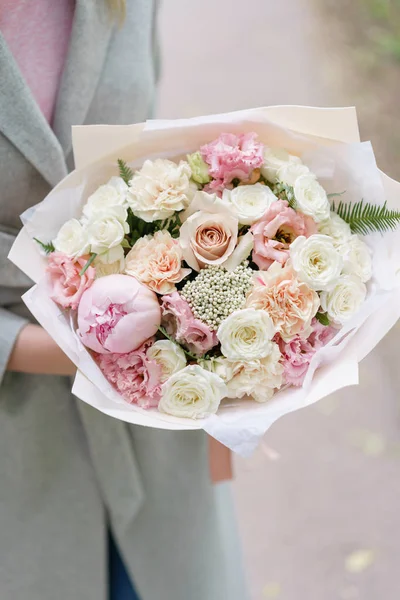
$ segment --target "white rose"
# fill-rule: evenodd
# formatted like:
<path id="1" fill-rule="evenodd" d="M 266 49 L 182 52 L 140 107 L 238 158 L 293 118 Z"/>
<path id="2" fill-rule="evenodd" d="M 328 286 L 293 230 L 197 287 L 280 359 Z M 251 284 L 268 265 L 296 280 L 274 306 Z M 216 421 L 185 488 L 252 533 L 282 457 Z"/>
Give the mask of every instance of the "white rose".
<path id="1" fill-rule="evenodd" d="M 190 365 L 170 377 L 162 386 L 162 396 L 158 407 L 160 411 L 174 416 L 194 419 L 199 418 L 205 418 L 217 412 L 220 402 L 226 395 L 227 390 L 224 382 L 220 377 L 202 368 L 198 365 Z"/>
<path id="2" fill-rule="evenodd" d="M 205 369 L 217 375 L 226 383 L 232 378 L 234 373 L 233 368 L 235 363 L 230 361 L 223 356 L 219 356 L 214 358 L 208 359 L 203 359 L 199 361 L 199 364 Z"/>
<path id="3" fill-rule="evenodd" d="M 245 395 L 251 396 L 258 402 L 264 402 L 270 399 L 273 395 L 275 390 L 280 388 L 282 384 L 284 367 L 280 362 L 281 358 L 281 354 L 278 345 L 270 340 L 268 355 L 260 359 L 247 362 L 243 361 L 229 362 L 232 375 L 227 382 L 227 396 L 231 398 L 241 398 Z"/>
<path id="4" fill-rule="evenodd" d="M 294 186 L 296 181 L 300 176 L 307 175 L 312 175 L 309 170 L 307 166 L 301 163 L 291 161 L 286 163 L 279 168 L 277 172 L 277 180 L 282 183 L 289 186 Z"/>
<path id="5" fill-rule="evenodd" d="M 261 169 L 261 173 L 265 179 L 271 183 L 278 183 L 278 173 L 279 169 L 288 163 L 297 164 L 301 164 L 301 160 L 299 157 L 291 155 L 289 153 L 282 149 L 265 148 L 264 153 L 264 163 Z"/>
<path id="6" fill-rule="evenodd" d="M 327 312 L 330 319 L 335 322 L 342 324 L 349 320 L 360 308 L 365 300 L 367 291 L 366 287 L 359 277 L 352 275 L 342 275 L 334 287 L 329 291 L 321 293 L 320 297 L 322 309 Z"/>
<path id="7" fill-rule="evenodd" d="M 186 367 L 187 362 L 186 359 L 185 354 L 180 346 L 168 340 L 158 340 L 147 351 L 147 355 L 150 359 L 155 361 L 161 368 L 162 373 L 161 378 L 161 382 L 163 383 L 169 379 L 174 374 Z"/>
<path id="8" fill-rule="evenodd" d="M 53 244 L 56 250 L 65 254 L 71 258 L 76 258 L 89 252 L 89 247 L 88 234 L 86 228 L 76 219 L 69 219 L 60 229 L 56 237 L 53 241 Z"/>
<path id="9" fill-rule="evenodd" d="M 248 361 L 261 358 L 267 356 L 270 351 L 270 346 L 269 342 L 275 334 L 275 329 L 272 320 L 266 311 L 250 308 L 235 311 L 224 320 L 220 325 L 217 331 L 217 336 L 221 344 L 221 351 L 224 356 L 230 360 L 239 360 Z"/>
<path id="10" fill-rule="evenodd" d="M 103 215 L 88 222 L 87 228 L 89 241 L 91 247 L 91 251 L 97 254 L 102 254 L 115 247 L 120 246 L 126 234 L 129 233 L 129 227 L 126 221 L 127 215 L 127 210 L 121 207 L 114 207 L 112 215 Z"/>
<path id="11" fill-rule="evenodd" d="M 331 289 L 340 276 L 343 264 L 343 260 L 330 237 L 318 233 L 307 238 L 300 236 L 290 245 L 290 256 L 293 268 L 299 278 L 303 281 L 312 289 L 319 291 Z"/>
<path id="12" fill-rule="evenodd" d="M 231 204 L 235 215 L 238 219 L 240 224 L 247 225 L 251 225 L 261 218 L 271 205 L 277 198 L 268 186 L 258 183 L 253 185 L 247 185 L 239 186 L 231 190 L 226 189 L 223 193 L 223 200 Z"/>
<path id="13" fill-rule="evenodd" d="M 188 162 L 182 161 L 178 165 L 170 160 L 157 159 L 154 161 L 146 160 L 140 171 L 136 172 L 130 182 L 128 203 L 135 215 L 147 222 L 169 218 L 177 211 L 186 209 L 198 188 L 191 180 L 191 170 Z"/>
<path id="14" fill-rule="evenodd" d="M 95 268 L 97 278 L 113 274 L 119 274 L 124 272 L 125 264 L 124 250 L 123 250 L 122 246 L 116 246 L 102 254 L 97 256 L 94 261 L 93 265 Z"/>
<path id="15" fill-rule="evenodd" d="M 128 187 L 122 179 L 118 177 L 112 177 L 107 184 L 100 186 L 88 199 L 83 209 L 83 215 L 89 220 L 97 218 L 104 214 L 109 215 L 113 214 L 114 207 L 122 206 L 122 207 L 126 206 Z"/>
<path id="16" fill-rule="evenodd" d="M 293 188 L 298 210 L 303 213 L 312 217 L 317 223 L 329 218 L 330 212 L 330 204 L 326 193 L 322 186 L 318 182 L 313 174 L 298 176 Z"/>
<path id="17" fill-rule="evenodd" d="M 326 220 L 322 221 L 319 225 L 318 231 L 322 234 L 331 237 L 335 246 L 338 247 L 345 242 L 350 239 L 351 235 L 351 230 L 349 224 L 344 221 L 339 215 L 332 211 L 331 210 L 330 217 Z"/>
<path id="18" fill-rule="evenodd" d="M 367 244 L 360 239 L 357 235 L 352 235 L 345 243 L 338 248 L 339 253 L 342 255 L 344 262 L 343 273 L 348 274 L 353 274 L 360 278 L 364 284 L 372 278 L 372 263 L 371 252 Z"/>

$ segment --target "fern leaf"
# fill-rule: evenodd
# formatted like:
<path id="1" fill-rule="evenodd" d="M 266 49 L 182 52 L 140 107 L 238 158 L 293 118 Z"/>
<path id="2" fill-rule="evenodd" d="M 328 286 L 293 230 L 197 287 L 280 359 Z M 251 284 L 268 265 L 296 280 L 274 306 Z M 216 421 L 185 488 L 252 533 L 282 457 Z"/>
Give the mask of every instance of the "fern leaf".
<path id="1" fill-rule="evenodd" d="M 53 242 L 50 241 L 49 243 L 44 243 L 38 239 L 37 238 L 33 238 L 41 247 L 47 255 L 55 251 L 55 248 Z"/>
<path id="2" fill-rule="evenodd" d="M 119 174 L 126 184 L 129 185 L 129 183 L 133 177 L 133 172 L 128 166 L 125 161 L 121 160 L 123 159 L 118 159 Z"/>
<path id="3" fill-rule="evenodd" d="M 400 212 L 387 209 L 386 201 L 383 205 L 373 205 L 362 200 L 353 204 L 340 201 L 338 205 L 332 204 L 332 210 L 338 214 L 341 218 L 349 224 L 352 232 L 356 234 L 366 235 L 373 232 L 379 232 L 383 233 L 389 230 L 394 230 L 398 225 L 400 221 Z"/>

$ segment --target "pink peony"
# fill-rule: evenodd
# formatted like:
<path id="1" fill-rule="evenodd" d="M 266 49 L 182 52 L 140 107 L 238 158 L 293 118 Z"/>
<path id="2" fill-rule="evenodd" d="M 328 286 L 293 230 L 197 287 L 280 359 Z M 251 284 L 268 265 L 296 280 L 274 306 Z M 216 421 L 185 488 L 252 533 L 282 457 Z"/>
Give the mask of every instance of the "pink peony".
<path id="1" fill-rule="evenodd" d="M 317 351 L 325 345 L 333 338 L 337 331 L 334 327 L 322 325 L 317 319 L 313 319 L 311 326 L 313 330 L 308 339 L 303 339 L 298 335 L 286 343 L 279 335 L 275 337 L 281 352 L 285 383 L 296 386 L 301 386 L 307 373 L 312 358 Z"/>
<path id="2" fill-rule="evenodd" d="M 47 268 L 50 284 L 52 289 L 50 297 L 58 304 L 64 308 L 71 308 L 75 310 L 78 306 L 83 293 L 88 289 L 95 279 L 95 268 L 90 266 L 82 276 L 79 274 L 87 262 L 89 256 L 84 256 L 74 259 L 60 252 L 53 252 L 49 257 Z"/>
<path id="3" fill-rule="evenodd" d="M 203 355 L 218 343 L 216 332 L 211 331 L 209 327 L 199 319 L 195 318 L 187 302 L 177 291 L 172 294 L 164 296 L 162 300 L 162 321 L 169 335 L 173 336 L 177 341 L 189 349 L 189 351 L 199 356 Z"/>
<path id="4" fill-rule="evenodd" d="M 201 147 L 200 151 L 203 159 L 209 166 L 209 174 L 213 179 L 207 187 L 206 191 L 221 193 L 225 187 L 228 187 L 234 179 L 245 180 L 249 180 L 253 170 L 260 167 L 263 163 L 263 153 L 264 145 L 256 140 L 258 134 L 250 133 L 238 135 L 227 133 L 223 133 L 214 141 Z"/>
<path id="5" fill-rule="evenodd" d="M 289 245 L 299 236 L 303 236 L 308 237 L 317 232 L 317 227 L 311 218 L 297 212 L 290 208 L 287 201 L 279 200 L 272 203 L 269 209 L 265 212 L 264 216 L 251 227 L 254 239 L 254 249 L 252 255 L 253 260 L 261 270 L 266 270 L 276 261 L 284 265 L 289 256 Z"/>
<path id="6" fill-rule="evenodd" d="M 114 385 L 123 398 L 131 404 L 135 404 L 143 408 L 157 407 L 161 396 L 161 368 L 154 360 L 150 360 L 147 355 L 147 350 L 152 344 L 153 340 L 149 340 L 136 350 L 125 354 L 97 354 L 96 359 L 102 372 L 110 383 Z"/>
<path id="7" fill-rule="evenodd" d="M 97 279 L 92 285 L 82 296 L 78 309 L 78 332 L 83 344 L 94 351 L 102 354 L 111 353 L 125 354 L 135 350 L 156 333 L 161 322 L 161 313 L 156 294 L 134 278 L 126 275 L 114 274 Z"/>

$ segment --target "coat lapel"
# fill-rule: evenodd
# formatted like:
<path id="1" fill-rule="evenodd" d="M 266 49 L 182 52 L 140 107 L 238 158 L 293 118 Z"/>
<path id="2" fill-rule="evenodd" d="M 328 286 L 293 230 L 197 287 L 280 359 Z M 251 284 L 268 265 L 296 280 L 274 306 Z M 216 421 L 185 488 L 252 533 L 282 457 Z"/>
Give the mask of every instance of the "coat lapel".
<path id="1" fill-rule="evenodd" d="M 32 95 L 3 37 L 0 32 L 0 130 L 36 168 L 50 185 L 54 185 L 67 174 L 67 168 L 62 148 Z"/>
<path id="2" fill-rule="evenodd" d="M 77 0 L 74 21 L 69 49 L 57 100 L 53 128 L 56 135 L 60 142 L 66 156 L 70 153 L 72 147 L 71 130 L 72 125 L 80 125 L 84 122 L 95 92 L 103 66 L 113 27 L 113 22 L 105 3 L 97 0 Z"/>

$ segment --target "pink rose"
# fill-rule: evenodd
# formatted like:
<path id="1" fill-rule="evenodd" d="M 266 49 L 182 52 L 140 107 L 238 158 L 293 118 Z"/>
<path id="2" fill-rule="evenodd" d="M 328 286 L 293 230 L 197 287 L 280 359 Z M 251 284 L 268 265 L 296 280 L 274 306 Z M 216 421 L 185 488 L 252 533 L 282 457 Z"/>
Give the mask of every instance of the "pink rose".
<path id="1" fill-rule="evenodd" d="M 124 354 L 135 350 L 156 333 L 161 322 L 161 313 L 156 294 L 143 285 L 134 278 L 126 275 L 114 274 L 97 279 L 92 285 L 82 296 L 78 309 L 78 333 L 84 345 L 98 353 L 113 353 Z"/>
<path id="2" fill-rule="evenodd" d="M 211 331 L 207 325 L 198 319 L 195 318 L 187 302 L 177 291 L 172 294 L 163 297 L 161 307 L 163 316 L 162 321 L 169 335 L 173 337 L 181 344 L 188 348 L 189 351 L 199 356 L 203 355 L 218 343 L 216 332 Z"/>
<path id="3" fill-rule="evenodd" d="M 161 368 L 154 360 L 150 360 L 147 354 L 147 350 L 152 344 L 153 340 L 149 340 L 136 350 L 125 354 L 97 354 L 95 358 L 98 363 L 101 370 L 109 382 L 114 385 L 117 390 L 128 403 L 137 405 L 143 408 L 157 407 L 161 396 Z"/>
<path id="4" fill-rule="evenodd" d="M 275 260 L 284 265 L 289 256 L 289 245 L 299 236 L 303 236 L 308 237 L 317 232 L 317 227 L 311 218 L 297 212 L 290 208 L 287 201 L 279 200 L 272 203 L 269 209 L 265 212 L 264 216 L 251 227 L 251 231 L 254 237 L 254 249 L 252 255 L 253 260 L 261 270 L 267 270 Z"/>
<path id="5" fill-rule="evenodd" d="M 287 265 L 284 267 L 279 263 L 275 261 L 267 271 L 259 271 L 254 274 L 254 285 L 246 300 L 246 307 L 266 310 L 272 320 L 277 332 L 287 341 L 299 334 L 304 338 L 308 337 L 311 332 L 311 323 L 320 305 L 320 300 L 318 294 L 304 283 L 298 280 L 291 266 Z"/>
<path id="6" fill-rule="evenodd" d="M 179 282 L 184 278 L 191 273 L 191 269 L 182 268 L 182 251 L 178 241 L 172 238 L 168 231 L 158 231 L 152 236 L 148 235 L 141 238 L 136 242 L 126 257 L 125 262 L 125 271 L 127 274 L 135 277 L 156 293 L 161 294 L 173 293 L 176 289 L 175 284 Z"/>
<path id="7" fill-rule="evenodd" d="M 71 308 L 75 310 L 78 306 L 84 291 L 88 289 L 95 279 L 95 268 L 90 266 L 81 277 L 79 274 L 87 262 L 89 256 L 84 256 L 74 259 L 60 252 L 55 252 L 49 255 L 47 268 L 50 284 L 52 289 L 50 297 L 58 304 L 64 308 Z"/>
<path id="8" fill-rule="evenodd" d="M 317 319 L 313 319 L 312 324 L 312 332 L 307 339 L 303 339 L 298 335 L 286 343 L 279 335 L 275 337 L 281 352 L 282 357 L 281 361 L 284 369 L 284 379 L 286 384 L 297 386 L 301 386 L 307 373 L 312 358 L 317 351 L 331 340 L 335 335 L 337 330 L 330 326 L 323 326 Z"/>
<path id="9" fill-rule="evenodd" d="M 229 133 L 222 133 L 217 139 L 212 142 L 201 147 L 200 151 L 203 159 L 209 166 L 209 173 L 213 180 L 207 187 L 206 191 L 221 193 L 224 188 L 229 186 L 234 179 L 245 180 L 250 180 L 252 171 L 263 164 L 263 153 L 264 145 L 256 140 L 258 134 L 252 133 L 237 135 Z"/>

